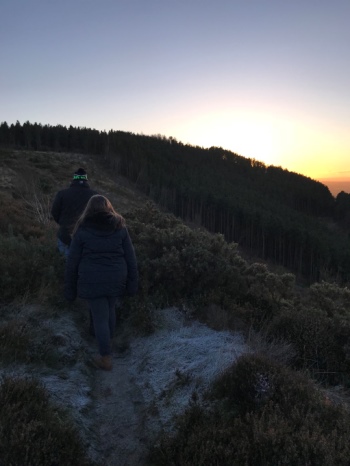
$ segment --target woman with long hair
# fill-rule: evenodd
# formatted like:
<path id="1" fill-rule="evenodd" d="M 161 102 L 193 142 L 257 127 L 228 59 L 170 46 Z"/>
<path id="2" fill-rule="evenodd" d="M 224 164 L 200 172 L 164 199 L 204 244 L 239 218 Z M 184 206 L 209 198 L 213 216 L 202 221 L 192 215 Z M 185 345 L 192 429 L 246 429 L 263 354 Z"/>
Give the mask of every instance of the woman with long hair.
<path id="1" fill-rule="evenodd" d="M 94 195 L 89 200 L 84 211 L 76 223 L 74 230 L 65 272 L 65 296 L 67 300 L 74 301 L 77 296 L 88 301 L 92 317 L 100 355 L 93 360 L 95 366 L 105 370 L 112 370 L 111 343 L 116 323 L 115 307 L 117 300 L 126 294 L 133 295 L 137 293 L 138 285 L 138 275 L 136 258 L 133 246 L 123 217 L 115 211 L 110 201 L 102 195 Z"/>

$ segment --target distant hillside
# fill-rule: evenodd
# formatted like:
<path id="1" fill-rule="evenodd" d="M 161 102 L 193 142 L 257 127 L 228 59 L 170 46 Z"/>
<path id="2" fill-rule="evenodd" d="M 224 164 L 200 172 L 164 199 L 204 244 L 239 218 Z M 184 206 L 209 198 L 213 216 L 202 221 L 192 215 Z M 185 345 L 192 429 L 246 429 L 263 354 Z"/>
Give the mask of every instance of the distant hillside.
<path id="1" fill-rule="evenodd" d="M 347 200 L 334 199 L 328 188 L 319 182 L 274 166 L 267 166 L 253 159 L 249 159 L 217 147 L 206 149 L 183 144 L 172 138 L 138 135 L 120 131 L 100 132 L 92 129 L 24 123 L 10 126 L 3 122 L 0 127 L 0 143 L 3 147 L 22 148 L 29 150 L 50 150 L 92 154 L 115 175 L 121 174 L 157 203 L 184 220 L 206 228 L 211 232 L 223 233 L 228 242 L 237 242 L 248 255 L 286 267 L 310 282 L 331 277 L 346 283 L 350 277 L 350 243 L 346 229 L 349 212 Z"/>

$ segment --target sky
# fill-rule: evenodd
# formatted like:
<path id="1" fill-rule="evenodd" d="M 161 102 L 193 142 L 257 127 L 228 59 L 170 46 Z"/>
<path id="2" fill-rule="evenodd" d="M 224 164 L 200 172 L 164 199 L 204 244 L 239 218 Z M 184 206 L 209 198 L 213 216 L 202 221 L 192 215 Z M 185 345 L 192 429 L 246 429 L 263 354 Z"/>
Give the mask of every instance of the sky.
<path id="1" fill-rule="evenodd" d="M 204 147 L 217 146 L 271 165 L 278 166 L 317 179 L 350 179 L 350 0 L 61 0 L 0 0 L 0 120 L 9 123 L 30 121 L 43 124 L 85 127 L 101 130 L 122 130 L 138 134 L 171 136 L 184 143 Z"/>

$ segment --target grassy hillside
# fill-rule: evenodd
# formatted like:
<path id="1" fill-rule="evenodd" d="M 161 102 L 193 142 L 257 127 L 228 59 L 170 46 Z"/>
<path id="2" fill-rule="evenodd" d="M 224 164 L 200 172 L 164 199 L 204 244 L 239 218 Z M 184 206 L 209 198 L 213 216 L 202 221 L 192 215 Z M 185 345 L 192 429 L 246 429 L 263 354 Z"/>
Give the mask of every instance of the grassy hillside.
<path id="1" fill-rule="evenodd" d="M 268 166 L 254 159 L 246 158 L 220 147 L 203 148 L 182 143 L 170 137 L 137 135 L 129 132 L 117 131 L 101 132 L 93 129 L 59 125 L 53 126 L 27 122 L 21 125 L 18 121 L 10 126 L 5 122 L 0 124 L 0 147 L 91 154 L 109 167 L 110 174 L 124 176 L 158 204 L 182 219 L 204 227 L 213 233 L 222 233 L 227 241 L 237 242 L 246 254 L 286 267 L 309 284 L 318 281 L 331 279 L 343 284 L 350 281 L 350 240 L 348 234 L 350 222 L 350 195 L 341 192 L 335 199 L 325 185 L 312 179 L 276 166 Z"/>
<path id="2" fill-rule="evenodd" d="M 49 219 L 49 206 L 56 191 L 68 185 L 75 170 L 81 166 L 87 171 L 91 185 L 110 199 L 117 210 L 125 216 L 138 258 L 140 274 L 140 294 L 124 303 L 123 319 L 139 334 L 146 335 L 155 330 L 154 311 L 170 305 L 176 306 L 215 329 L 239 330 L 252 347 L 252 354 L 239 359 L 208 391 L 205 405 L 199 403 L 194 392 L 192 408 L 181 417 L 174 435 L 164 434 L 149 458 L 150 464 L 240 464 L 329 465 L 332 456 L 339 465 L 348 465 L 348 440 L 350 420 L 345 400 L 350 381 L 350 291 L 333 283 L 322 282 L 303 289 L 296 287 L 293 273 L 273 273 L 265 263 L 249 263 L 241 257 L 235 243 L 227 243 L 222 235 L 187 226 L 179 219 L 161 210 L 124 178 L 113 173 L 99 159 L 81 154 L 2 150 L 0 154 L 0 359 L 1 372 L 19 365 L 59 370 L 79 365 L 83 369 L 86 363 L 84 351 L 78 348 L 68 357 L 62 353 L 62 342 L 53 331 L 55 321 L 74 312 L 62 299 L 62 282 L 64 263 L 55 248 L 55 226 Z M 0 414 L 0 458 L 7 458 L 7 464 L 25 464 L 23 458 L 30 458 L 31 464 L 78 464 L 92 464 L 69 413 L 62 414 L 45 395 L 46 390 L 36 381 L 10 377 L 3 380 L 0 388 L 3 410 Z M 60 439 L 68 433 L 72 443 L 63 447 Z M 53 430 L 57 416 L 64 420 L 58 424 L 59 433 Z M 53 323 L 50 327 L 42 327 L 47 318 Z M 15 413 L 20 422 L 13 423 L 11 412 Z M 27 438 L 25 448 L 18 438 Z M 53 450 L 60 457 L 50 456 Z"/>

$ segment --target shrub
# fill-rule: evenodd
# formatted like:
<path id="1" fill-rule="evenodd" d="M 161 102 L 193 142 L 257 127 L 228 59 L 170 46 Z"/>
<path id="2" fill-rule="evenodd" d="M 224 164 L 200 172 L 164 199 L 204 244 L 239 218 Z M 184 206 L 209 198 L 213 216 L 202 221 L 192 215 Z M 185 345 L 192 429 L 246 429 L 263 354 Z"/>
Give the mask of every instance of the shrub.
<path id="1" fill-rule="evenodd" d="M 9 302 L 27 295 L 34 296 L 39 294 L 50 295 L 56 291 L 59 284 L 62 280 L 64 262 L 56 250 L 53 238 L 48 237 L 41 240 L 37 238 L 24 239 L 21 235 L 17 236 L 12 235 L 6 236 L 0 234 L 0 295 L 2 301 Z"/>
<path id="2" fill-rule="evenodd" d="M 309 370 L 315 377 L 326 382 L 335 384 L 340 383 L 349 383 L 348 377 L 350 372 L 350 352 L 349 348 L 350 334 L 350 314 L 349 310 L 350 296 L 349 290 L 333 284 L 323 283 L 311 286 L 303 301 L 299 306 L 283 309 L 281 313 L 273 319 L 268 329 L 270 336 L 280 338 L 292 344 L 297 354 L 295 361 L 296 367 Z"/>
<path id="3" fill-rule="evenodd" d="M 162 296 L 165 304 L 175 304 L 185 297 L 190 300 L 206 294 L 215 290 L 216 299 L 222 302 L 224 298 L 235 299 L 244 292 L 244 282 L 242 272 L 246 264 L 237 253 L 236 245 L 226 243 L 222 235 L 213 235 L 206 232 L 192 230 L 184 225 L 172 215 L 162 213 L 152 205 L 148 204 L 145 209 L 137 209 L 127 215 L 128 223 L 138 257 L 140 271 L 142 292 L 144 296 L 152 295 Z"/>
<path id="4" fill-rule="evenodd" d="M 350 317 L 350 290 L 346 287 L 341 287 L 333 283 L 321 282 L 323 283 L 316 283 L 311 286 L 305 304 L 309 307 L 320 309 L 329 317 L 341 318 L 345 321 L 349 321 Z"/>
<path id="5" fill-rule="evenodd" d="M 23 201 L 13 198 L 7 194 L 0 192 L 0 233 L 5 235 L 8 233 L 9 225 L 11 225 L 11 229 L 15 231 L 16 234 L 22 234 L 25 238 L 29 238 L 30 236 L 41 237 L 44 231 L 42 227 L 36 222 L 32 218 L 28 212 L 24 208 Z"/>
<path id="6" fill-rule="evenodd" d="M 252 315 L 254 326 L 259 327 L 271 319 L 285 307 L 290 305 L 289 301 L 293 299 L 295 287 L 295 276 L 290 273 L 276 274 L 269 271 L 265 263 L 254 263 L 247 268 L 245 273 L 248 287 L 246 300 L 250 302 L 254 309 Z"/>
<path id="7" fill-rule="evenodd" d="M 140 273 L 141 291 L 136 301 L 140 309 L 144 308 L 143 302 L 153 303 L 158 307 L 173 305 L 181 305 L 185 301 L 192 309 L 197 318 L 218 328 L 232 328 L 239 324 L 241 329 L 250 325 L 257 329 L 280 313 L 282 309 L 291 307 L 294 296 L 295 275 L 286 273 L 281 275 L 271 273 L 264 264 L 253 264 L 249 266 L 239 255 L 236 244 L 228 244 L 221 234 L 214 235 L 202 230 L 192 230 L 171 214 L 164 214 L 152 204 L 148 204 L 126 214 L 130 231 L 137 255 Z"/>
<path id="8" fill-rule="evenodd" d="M 350 416 L 348 412 L 332 404 L 304 377 L 279 365 L 253 355 L 244 355 L 215 382 L 208 396 L 212 404 L 207 410 L 195 404 L 180 418 L 174 435 L 164 434 L 159 443 L 151 452 L 148 463 L 155 466 L 205 464 L 219 465 L 223 464 L 268 466 L 272 465 L 295 466 L 302 464 L 312 466 L 347 465 L 350 449 L 348 438 L 350 431 Z"/>
<path id="9" fill-rule="evenodd" d="M 74 465 L 88 466 L 92 464 L 87 458 L 79 436 L 66 414 L 51 405 L 47 392 L 41 384 L 33 379 L 5 378 L 0 385 L 0 452 L 1 464 L 12 466 L 63 465 L 67 466 Z"/>
<path id="10" fill-rule="evenodd" d="M 155 329 L 154 315 L 154 311 L 158 306 L 148 298 L 141 300 L 136 297 L 130 299 L 125 302 L 122 308 L 120 316 L 122 320 L 128 320 L 133 328 L 138 333 L 142 335 L 148 335 L 153 333 Z"/>
<path id="11" fill-rule="evenodd" d="M 2 362 L 10 361 L 13 362 L 18 361 L 23 362 L 27 360 L 28 348 L 30 344 L 30 335 L 27 324 L 25 322 L 18 319 L 14 319 L 9 322 L 1 322 L 0 327 L 0 351 L 1 349 Z"/>
<path id="12" fill-rule="evenodd" d="M 313 383 L 298 373 L 290 370 L 264 356 L 259 356 L 252 354 L 248 354 L 240 357 L 235 364 L 213 383 L 211 391 L 208 396 L 212 399 L 224 400 L 226 408 L 242 414 L 258 410 L 268 401 L 272 401 L 281 407 L 285 407 L 287 411 L 290 410 L 291 405 L 289 404 L 292 398 L 299 403 L 304 400 L 300 406 L 307 405 L 308 409 L 316 402 L 320 401 L 320 395 L 314 388 Z"/>
<path id="13" fill-rule="evenodd" d="M 76 362 L 76 358 L 74 353 L 65 354 L 61 351 L 65 341 L 56 336 L 52 328 L 40 325 L 40 318 L 29 314 L 21 315 L 21 312 L 12 307 L 12 315 L 3 315 L 7 312 L 2 312 L 0 326 L 0 347 L 1 361 L 3 364 L 24 363 L 28 364 L 39 363 L 43 363 L 50 367 L 58 368 Z"/>

